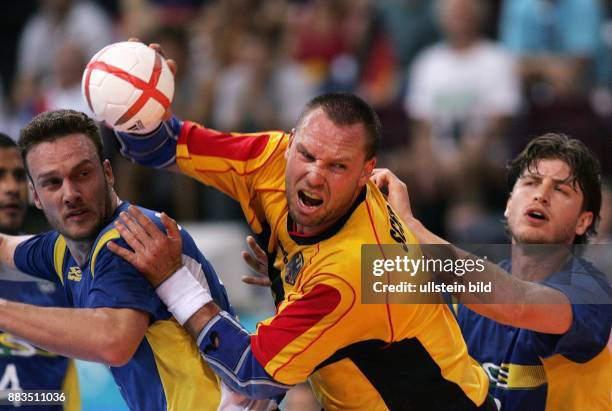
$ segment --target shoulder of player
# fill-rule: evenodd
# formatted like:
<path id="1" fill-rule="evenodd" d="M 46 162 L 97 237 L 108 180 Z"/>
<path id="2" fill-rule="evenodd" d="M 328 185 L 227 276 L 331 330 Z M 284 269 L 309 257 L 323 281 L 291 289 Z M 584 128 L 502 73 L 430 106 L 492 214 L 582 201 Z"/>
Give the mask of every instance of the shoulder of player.
<path id="1" fill-rule="evenodd" d="M 612 302 L 612 289 L 605 274 L 588 261 L 582 258 L 573 258 L 566 268 L 567 269 L 554 274 L 545 281 L 545 284 L 557 288 L 561 288 L 571 301 L 576 304 L 604 304 Z"/>
<path id="2" fill-rule="evenodd" d="M 357 228 L 358 232 L 358 236 L 350 235 L 348 240 L 358 243 L 360 247 L 363 244 L 397 244 L 399 240 L 403 243 L 413 243 L 417 241 L 402 221 L 397 214 L 387 202 L 384 196 L 374 184 L 370 182 L 368 185 L 368 192 L 365 200 L 359 207 L 355 216 L 350 221 L 351 226 L 346 228 L 352 231 Z"/>
<path id="3" fill-rule="evenodd" d="M 93 244 L 90 256 L 90 265 L 92 273 L 95 271 L 96 263 L 101 256 L 105 255 L 109 258 L 113 258 L 122 259 L 107 249 L 106 245 L 111 241 L 115 241 L 120 245 L 126 247 L 127 245 L 120 235 L 114 224 L 119 217 L 119 213 L 126 210 L 129 205 L 128 203 L 122 203 L 116 213 L 113 219 L 101 230 Z M 138 206 L 139 210 L 155 224 L 160 229 L 164 229 L 160 219 L 160 213 Z"/>

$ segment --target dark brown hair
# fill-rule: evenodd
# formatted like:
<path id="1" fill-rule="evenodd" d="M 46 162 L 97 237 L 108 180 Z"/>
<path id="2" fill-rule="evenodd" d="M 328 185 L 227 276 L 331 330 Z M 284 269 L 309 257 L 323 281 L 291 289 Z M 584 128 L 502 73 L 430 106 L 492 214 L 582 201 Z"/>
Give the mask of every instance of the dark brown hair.
<path id="1" fill-rule="evenodd" d="M 22 157 L 26 170 L 31 179 L 26 159 L 27 154 L 34 146 L 43 142 L 49 142 L 73 134 L 83 134 L 91 140 L 95 147 L 101 163 L 103 159 L 103 149 L 101 137 L 97 126 L 94 120 L 89 117 L 84 113 L 73 110 L 57 110 L 42 113 L 33 118 L 21 131 L 18 143 L 20 153 Z"/>
<path id="2" fill-rule="evenodd" d="M 363 125 L 366 131 L 366 159 L 370 159 L 375 156 L 380 144 L 382 127 L 378 116 L 371 106 L 363 100 L 355 95 L 348 93 L 328 93 L 316 97 L 307 103 L 298 120 L 297 125 L 298 128 L 308 113 L 320 107 L 325 113 L 336 125 L 347 126 L 359 123 Z"/>
<path id="3" fill-rule="evenodd" d="M 545 159 L 557 159 L 567 163 L 571 171 L 571 183 L 579 186 L 583 194 L 582 210 L 592 212 L 594 217 L 593 221 L 584 234 L 573 239 L 575 244 L 587 243 L 588 237 L 595 235 L 597 224 L 600 218 L 600 213 L 602 198 L 601 175 L 601 168 L 599 160 L 585 145 L 582 141 L 569 138 L 566 134 L 548 133 L 532 140 L 520 154 L 509 163 L 508 183 L 510 192 L 519 177 L 526 171 L 534 171 L 539 161 Z"/>
<path id="4" fill-rule="evenodd" d="M 17 148 L 17 144 L 16 143 L 12 138 L 7 135 L 3 133 L 0 133 L 0 148 Z"/>

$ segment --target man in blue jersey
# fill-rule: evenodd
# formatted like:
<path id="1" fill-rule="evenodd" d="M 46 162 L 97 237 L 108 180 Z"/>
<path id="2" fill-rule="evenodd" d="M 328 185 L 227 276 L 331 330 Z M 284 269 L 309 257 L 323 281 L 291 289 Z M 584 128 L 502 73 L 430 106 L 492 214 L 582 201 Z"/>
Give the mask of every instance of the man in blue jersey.
<path id="1" fill-rule="evenodd" d="M 491 382 L 490 391 L 501 411 L 578 410 L 602 411 L 610 408 L 612 359 L 608 343 L 612 321 L 610 280 L 585 260 L 560 252 L 561 258 L 537 250 L 538 246 L 552 252 L 551 244 L 568 245 L 586 243 L 589 235 L 595 234 L 601 205 L 600 164 L 582 142 L 556 134 L 547 134 L 533 140 L 510 165 L 509 181 L 511 188 L 505 215 L 513 246 L 511 259 L 500 264 L 512 277 L 535 283 L 531 295 L 526 294 L 522 300 L 512 301 L 517 305 L 458 305 L 457 316 L 470 353 L 485 369 Z M 406 186 L 388 170 L 375 170 L 373 178 L 379 186 L 388 188 L 390 202 L 421 242 L 427 244 L 440 244 L 446 242 L 428 231 L 412 214 Z M 548 293 L 545 300 L 553 304 L 526 304 L 525 300 L 539 293 Z M 488 276 L 495 270 L 489 266 Z"/>
<path id="2" fill-rule="evenodd" d="M 6 333 L 0 332 L 0 391 L 7 390 L 62 390 L 68 393 L 68 401 L 63 405 L 28 405 L 15 401 L 0 406 L 0 410 L 7 411 L 17 408 L 26 411 L 70 411 L 80 409 L 80 400 L 78 390 L 78 381 L 73 360 L 42 350 L 25 341 Z M 21 230 L 27 211 L 27 190 L 26 173 L 15 142 L 7 135 L 0 133 L 0 233 L 16 234 Z M 50 282 L 27 277 L 19 273 L 5 273 L 0 275 L 0 298 L 14 298 L 21 302 L 47 306 L 67 306 L 66 298 L 61 288 Z"/>
<path id="3" fill-rule="evenodd" d="M 24 339 L 39 347 L 67 356 L 108 364 L 125 400 L 132 410 L 215 410 L 227 406 L 250 407 L 248 403 L 224 389 L 222 396 L 218 379 L 202 359 L 193 340 L 177 323 L 151 287 L 135 268 L 109 251 L 106 244 L 111 240 L 124 245 L 113 225 L 127 212 L 129 205 L 118 198 L 113 188 L 114 176 L 108 160 L 103 160 L 101 140 L 95 122 L 84 114 L 71 110 L 60 110 L 40 114 L 22 130 L 19 143 L 35 205 L 43 211 L 54 231 L 35 236 L 0 236 L 0 261 L 6 266 L 62 285 L 71 308 L 53 308 L 0 300 L 0 329 Z M 171 219 L 149 210 L 141 210 L 160 228 L 171 227 L 168 235 L 182 242 L 182 261 L 198 282 L 204 282 L 209 286 L 212 297 L 219 305 L 232 312 L 225 290 L 208 261 L 204 258 L 187 232 L 170 225 Z"/>

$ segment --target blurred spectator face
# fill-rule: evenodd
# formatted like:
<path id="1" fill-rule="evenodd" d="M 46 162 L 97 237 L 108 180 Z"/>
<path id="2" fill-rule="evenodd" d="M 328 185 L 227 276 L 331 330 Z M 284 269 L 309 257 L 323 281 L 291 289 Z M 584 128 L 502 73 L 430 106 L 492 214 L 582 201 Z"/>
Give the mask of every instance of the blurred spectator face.
<path id="1" fill-rule="evenodd" d="M 177 75 L 179 77 L 183 76 L 189 69 L 189 39 L 187 33 L 180 28 L 170 27 L 165 27 L 153 36 L 153 42 L 159 43 L 163 50 L 166 57 L 175 61 L 180 69 L 178 70 Z"/>
<path id="2" fill-rule="evenodd" d="M 481 2 L 477 0 L 440 0 L 439 7 L 439 15 L 441 28 L 450 42 L 463 42 L 472 40 L 478 37 L 479 34 L 483 11 L 479 8 Z"/>
<path id="3" fill-rule="evenodd" d="M 86 64 L 84 53 L 79 47 L 73 44 L 63 44 L 59 49 L 56 55 L 54 63 L 54 72 L 55 78 L 60 88 L 68 88 L 74 85 L 80 84 L 81 80 Z"/>
<path id="4" fill-rule="evenodd" d="M 26 175 L 22 161 L 17 149 L 12 147 L 0 147 L 0 232 L 9 233 L 16 233 L 21 227 L 26 213 L 27 203 L 27 192 Z"/>
<path id="5" fill-rule="evenodd" d="M 45 10 L 57 16 L 63 16 L 70 8 L 72 6 L 73 0 L 39 0 L 41 7 Z"/>
<path id="6" fill-rule="evenodd" d="M 598 232 L 602 238 L 612 235 L 612 186 L 603 185 L 602 194 L 602 204 L 600 213 L 601 219 L 599 223 Z"/>

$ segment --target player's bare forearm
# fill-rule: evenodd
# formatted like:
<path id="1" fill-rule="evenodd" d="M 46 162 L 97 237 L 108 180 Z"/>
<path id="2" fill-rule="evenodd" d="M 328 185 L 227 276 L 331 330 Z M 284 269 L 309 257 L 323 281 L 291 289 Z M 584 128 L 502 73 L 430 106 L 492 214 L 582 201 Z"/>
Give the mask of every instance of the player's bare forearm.
<path id="1" fill-rule="evenodd" d="M 520 328 L 524 328 L 540 332 L 561 334 L 568 330 L 572 322 L 572 312 L 570 302 L 563 293 L 555 289 L 533 282 L 523 280 L 511 275 L 494 263 L 484 262 L 485 269 L 481 272 L 473 271 L 468 278 L 460 277 L 450 274 L 451 278 L 442 278 L 451 282 L 467 280 L 474 282 L 491 282 L 498 292 L 486 293 L 459 293 L 455 295 L 459 301 L 478 313 L 498 322 Z M 424 245 L 438 245 L 434 247 L 423 247 L 426 253 L 444 254 L 444 256 L 463 260 L 473 258 L 471 254 L 456 247 L 430 231 L 412 214 L 407 186 L 388 169 L 375 169 L 372 179 L 380 189 L 387 189 L 389 202 L 420 243 Z M 499 304 L 510 301 L 516 304 Z"/>
<path id="2" fill-rule="evenodd" d="M 220 312 L 220 308 L 213 302 L 210 302 L 202 307 L 192 316 L 189 319 L 185 324 L 185 327 L 190 334 L 196 339 L 204 328 L 209 322 L 213 318 Z"/>
<path id="3" fill-rule="evenodd" d="M 15 268 L 14 257 L 15 250 L 17 246 L 31 237 L 32 236 L 13 236 L 2 234 L 0 234 L 0 264 L 11 268 Z"/>
<path id="4" fill-rule="evenodd" d="M 118 366 L 122 365 L 128 361 L 136 350 L 148 326 L 148 314 L 136 310 L 103 308 L 85 309 L 43 307 L 4 300 L 0 300 L 0 329 L 14 335 L 29 341 L 40 348 L 66 356 Z"/>
<path id="5" fill-rule="evenodd" d="M 552 298 L 554 302 L 547 304 L 532 303 L 514 304 L 465 304 L 470 310 L 503 324 L 518 328 L 521 328 L 543 333 L 552 334 L 562 334 L 568 331 L 572 325 L 573 317 L 571 305 L 566 296 L 559 292 L 548 287 L 543 286 L 556 293 Z M 543 298 L 539 294 L 538 299 Z"/>
<path id="6" fill-rule="evenodd" d="M 458 300 L 474 311 L 497 322 L 519 328 L 527 329 L 538 332 L 557 334 L 565 333 L 570 327 L 572 322 L 572 313 L 570 301 L 563 293 L 550 287 L 533 282 L 522 280 L 508 273 L 496 264 L 486 261 L 482 272 L 475 271 L 471 272 L 469 278 L 465 278 L 453 276 L 453 280 L 460 281 L 464 279 L 475 283 L 482 282 L 491 282 L 498 292 L 486 293 L 457 293 Z M 456 247 L 431 232 L 417 219 L 412 218 L 407 225 L 417 238 L 421 244 L 438 244 L 441 248 L 445 244 L 450 248 L 449 252 L 457 258 L 464 260 L 474 258 L 471 254 Z M 516 304 L 499 304 L 500 300 L 506 302 L 512 301 Z M 550 302 L 542 305 L 543 301 Z"/>

